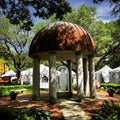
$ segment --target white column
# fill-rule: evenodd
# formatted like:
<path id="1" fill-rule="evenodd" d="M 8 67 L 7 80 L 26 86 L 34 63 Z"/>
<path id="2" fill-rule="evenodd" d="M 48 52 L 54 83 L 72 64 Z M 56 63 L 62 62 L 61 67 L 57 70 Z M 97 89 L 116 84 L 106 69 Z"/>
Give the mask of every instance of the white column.
<path id="1" fill-rule="evenodd" d="M 89 61 L 89 78 L 90 82 L 89 80 L 90 84 L 90 97 L 93 98 L 96 96 L 96 92 L 95 83 L 95 72 L 94 59 L 93 55 L 89 55 L 88 57 Z"/>
<path id="2" fill-rule="evenodd" d="M 71 98 L 72 96 L 72 67 L 71 60 L 69 60 L 67 61 L 68 65 L 69 77 L 69 81 L 68 79 L 69 84 L 67 85 L 69 85 L 68 88 L 70 95 Z"/>
<path id="3" fill-rule="evenodd" d="M 49 64 L 49 89 L 50 101 L 51 103 L 55 103 L 57 99 L 57 84 L 56 71 L 56 54 L 54 53 L 50 53 Z"/>
<path id="4" fill-rule="evenodd" d="M 89 94 L 89 85 L 88 72 L 88 58 L 84 58 L 83 61 L 83 69 L 84 73 L 83 71 L 84 75 L 84 93 L 87 97 Z"/>
<path id="5" fill-rule="evenodd" d="M 40 61 L 38 57 L 34 57 L 33 60 L 33 91 L 32 100 L 39 100 L 40 98 L 40 70 L 39 65 L 40 67 Z"/>
<path id="6" fill-rule="evenodd" d="M 83 83 L 83 65 L 82 52 L 81 54 L 80 52 L 76 54 L 77 70 L 77 93 L 79 98 L 82 99 L 84 94 Z"/>

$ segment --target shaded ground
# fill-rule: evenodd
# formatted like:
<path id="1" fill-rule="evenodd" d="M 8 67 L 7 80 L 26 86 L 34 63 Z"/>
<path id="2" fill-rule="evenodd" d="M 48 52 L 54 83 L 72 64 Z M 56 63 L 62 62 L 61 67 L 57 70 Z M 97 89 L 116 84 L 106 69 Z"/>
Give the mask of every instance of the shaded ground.
<path id="1" fill-rule="evenodd" d="M 31 94 L 20 94 L 17 96 L 17 100 L 10 101 L 10 97 L 1 97 L 0 100 L 0 106 L 3 107 L 9 107 L 16 108 L 20 109 L 25 108 L 38 107 L 44 110 L 46 110 L 50 112 L 52 117 L 53 117 L 58 120 L 60 120 L 58 119 L 64 120 L 63 114 L 58 104 L 56 104 L 52 105 L 47 102 L 47 100 L 48 98 L 46 93 L 44 93 L 42 97 L 43 100 L 45 97 L 45 101 L 42 100 L 38 102 L 34 101 L 30 101 L 31 99 Z M 107 93 L 102 91 L 98 92 L 97 91 L 97 95 L 99 99 L 91 99 L 87 98 L 85 102 L 81 102 L 80 105 L 80 106 L 87 114 L 91 116 L 95 114 L 96 112 L 97 111 L 101 109 L 101 106 L 103 102 L 105 99 L 110 100 L 116 101 L 115 102 L 120 104 L 120 94 L 115 94 L 114 97 L 109 97 Z"/>
<path id="2" fill-rule="evenodd" d="M 37 107 L 50 112 L 52 117 L 54 117 L 56 119 L 60 119 L 64 120 L 63 115 L 61 111 L 59 106 L 57 105 L 59 104 L 56 104 L 52 105 L 45 101 L 41 101 L 37 102 L 35 101 L 31 101 L 31 99 L 32 95 L 30 94 L 20 94 L 18 95 L 16 100 L 11 100 L 10 97 L 1 97 L 0 100 L 0 105 L 1 107 L 5 107 L 21 109 L 26 108 Z M 47 99 L 46 96 L 46 92 L 45 95 L 42 97 L 46 97 L 44 98 Z"/>
<path id="3" fill-rule="evenodd" d="M 97 94 L 97 98 L 99 99 L 94 100 L 90 99 L 92 100 L 89 99 L 87 102 L 81 103 L 80 104 L 81 108 L 90 116 L 92 116 L 96 114 L 101 108 L 102 103 L 103 105 L 104 100 L 115 101 L 113 102 L 120 105 L 120 94 L 114 94 L 114 97 L 109 97 L 107 92 L 101 91 L 96 93 Z"/>

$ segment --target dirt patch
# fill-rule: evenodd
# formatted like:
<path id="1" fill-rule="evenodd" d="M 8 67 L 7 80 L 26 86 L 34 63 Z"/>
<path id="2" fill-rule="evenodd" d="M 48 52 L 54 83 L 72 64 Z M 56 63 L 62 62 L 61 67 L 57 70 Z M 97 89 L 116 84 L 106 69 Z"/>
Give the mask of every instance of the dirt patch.
<path id="1" fill-rule="evenodd" d="M 35 101 L 31 101 L 31 99 L 32 95 L 30 94 L 20 94 L 18 95 L 16 100 L 11 100 L 10 97 L 1 97 L 0 100 L 0 106 L 6 108 L 15 108 L 19 109 L 28 108 L 37 107 L 43 110 L 49 111 L 52 117 L 59 120 L 62 119 L 64 120 L 63 115 L 63 113 L 62 113 L 60 108 L 59 108 L 58 104 L 56 104 L 52 105 L 45 101 L 41 101 L 37 102 Z"/>
<path id="2" fill-rule="evenodd" d="M 41 108 L 41 109 L 49 111 L 51 114 L 51 116 L 58 120 L 64 120 L 63 114 L 58 104 L 50 105 L 52 104 L 50 104 L 46 101 L 42 100 L 38 102 L 34 101 L 31 101 L 31 99 L 32 95 L 30 94 L 20 94 L 17 96 L 17 100 L 10 100 L 10 97 L 1 97 L 0 100 L 0 106 L 2 107 L 15 108 L 19 109 L 35 107 Z M 101 92 L 97 92 L 97 97 L 98 95 L 99 99 L 89 99 L 89 100 L 85 102 L 81 102 L 80 105 L 81 108 L 90 116 L 95 115 L 97 111 L 101 109 L 101 106 L 106 98 L 108 100 L 112 100 L 116 103 L 120 104 L 120 94 L 115 94 L 114 97 L 109 97 L 107 93 L 108 92 L 99 91 Z M 46 100 L 48 99 L 47 94 L 48 93 L 42 93 L 44 94 L 42 98 L 43 100 L 44 98 L 44 96 Z"/>
<path id="3" fill-rule="evenodd" d="M 90 100 L 86 102 L 80 103 L 80 107 L 90 116 L 92 116 L 96 114 L 99 110 L 101 110 L 102 105 L 104 101 L 104 100 L 113 101 L 115 101 L 113 102 L 120 105 L 120 94 L 114 94 L 114 97 L 109 97 L 107 92 L 101 91 L 96 93 L 97 94 L 97 98 L 99 99 L 94 100 Z"/>

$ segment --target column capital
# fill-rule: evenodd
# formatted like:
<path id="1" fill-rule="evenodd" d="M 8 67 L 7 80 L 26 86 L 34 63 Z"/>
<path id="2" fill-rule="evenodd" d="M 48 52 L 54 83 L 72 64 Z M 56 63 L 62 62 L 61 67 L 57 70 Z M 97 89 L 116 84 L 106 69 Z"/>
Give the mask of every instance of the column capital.
<path id="1" fill-rule="evenodd" d="M 83 54 L 82 51 L 77 51 L 76 54 L 77 55 Z"/>
<path id="2" fill-rule="evenodd" d="M 91 58 L 95 56 L 93 54 L 89 54 L 88 57 L 89 58 Z"/>
<path id="3" fill-rule="evenodd" d="M 49 52 L 50 56 L 51 54 L 56 55 L 56 52 L 53 51 Z"/>

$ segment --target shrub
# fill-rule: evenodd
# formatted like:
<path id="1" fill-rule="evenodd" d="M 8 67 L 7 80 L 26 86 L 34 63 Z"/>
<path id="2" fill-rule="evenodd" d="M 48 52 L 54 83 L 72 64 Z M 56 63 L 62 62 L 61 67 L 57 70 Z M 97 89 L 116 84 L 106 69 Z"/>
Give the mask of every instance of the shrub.
<path id="1" fill-rule="evenodd" d="M 20 114 L 18 118 L 16 120 L 50 120 L 51 119 L 50 114 L 49 112 L 41 110 L 42 109 L 36 108 L 31 108 L 27 109 L 23 109 Z M 21 119 L 21 118 L 22 118 L 23 119 Z"/>
<path id="2" fill-rule="evenodd" d="M 120 94 L 120 89 L 117 89 L 116 92 L 118 94 Z"/>
<path id="3" fill-rule="evenodd" d="M 120 92 L 120 84 L 107 83 L 101 83 L 100 86 L 104 88 L 105 91 L 108 91 L 109 88 L 111 88 L 115 89 L 117 94 L 119 94 Z"/>
<path id="4" fill-rule="evenodd" d="M 42 110 L 38 108 L 30 108 L 28 109 L 26 108 L 22 110 L 21 111 L 16 109 L 10 108 L 0 108 L 0 120 L 51 120 L 50 113 L 46 111 Z"/>
<path id="5" fill-rule="evenodd" d="M 0 120 L 15 120 L 17 118 L 18 112 L 17 110 L 10 108 L 0 108 Z"/>
<path id="6" fill-rule="evenodd" d="M 77 84 L 72 84 L 72 86 L 73 90 L 77 90 Z"/>
<path id="7" fill-rule="evenodd" d="M 108 88 L 107 93 L 108 91 L 109 96 L 113 97 L 114 93 L 115 93 L 115 89 L 113 88 Z"/>
<path id="8" fill-rule="evenodd" d="M 117 103 L 116 105 L 113 101 L 104 101 L 104 103 L 103 103 L 101 111 L 99 111 L 97 115 L 93 116 L 93 119 L 96 120 L 120 120 L 120 107 Z"/>
<path id="9" fill-rule="evenodd" d="M 11 90 L 18 90 L 18 91 L 22 89 L 26 89 L 25 93 L 32 93 L 32 85 L 11 85 L 9 86 L 0 86 L 0 97 L 5 96 L 9 96 Z M 41 91 L 48 91 L 48 89 L 44 89 Z M 41 90 L 41 89 L 40 88 L 40 90 Z"/>
<path id="10" fill-rule="evenodd" d="M 30 92 L 28 93 L 32 92 L 32 85 L 12 85 L 10 86 L 0 86 L 0 97 L 5 96 L 9 96 L 11 90 L 17 90 L 24 89 L 24 88 L 28 90 L 25 92 Z"/>

